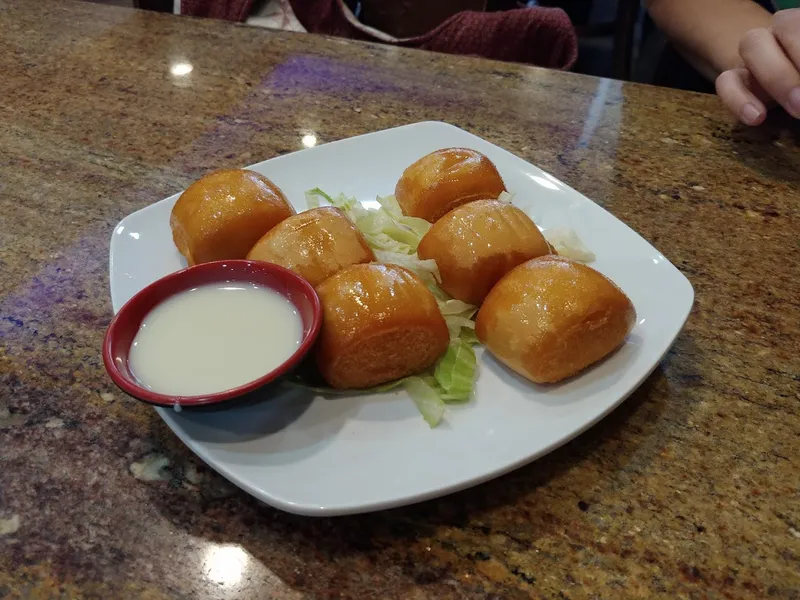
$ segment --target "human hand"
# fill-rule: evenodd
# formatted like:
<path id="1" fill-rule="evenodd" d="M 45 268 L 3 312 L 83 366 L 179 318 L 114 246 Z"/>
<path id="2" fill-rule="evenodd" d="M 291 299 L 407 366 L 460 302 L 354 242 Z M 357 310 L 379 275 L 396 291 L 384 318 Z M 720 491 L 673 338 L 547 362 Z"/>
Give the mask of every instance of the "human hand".
<path id="1" fill-rule="evenodd" d="M 768 105 L 777 103 L 795 118 L 800 119 L 800 9 L 787 9 L 774 14 L 769 28 L 751 29 L 739 41 L 739 53 L 744 67 L 724 71 L 716 80 L 716 91 L 728 109 L 746 125 L 759 125 L 765 120 Z"/>

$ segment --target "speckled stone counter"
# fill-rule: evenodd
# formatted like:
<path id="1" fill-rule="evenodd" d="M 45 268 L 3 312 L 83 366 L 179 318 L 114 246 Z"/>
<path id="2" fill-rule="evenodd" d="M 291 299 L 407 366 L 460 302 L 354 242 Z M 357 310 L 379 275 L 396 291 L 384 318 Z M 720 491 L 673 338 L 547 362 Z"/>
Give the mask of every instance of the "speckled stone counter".
<path id="1" fill-rule="evenodd" d="M 724 114 L 715 98 L 472 59 L 429 54 L 88 4 L 0 0 L 0 598 L 604 598 L 800 598 L 800 244 L 800 153 L 796 125 L 778 117 L 761 130 L 741 130 Z M 244 165 L 302 148 L 302 137 L 314 135 L 320 143 L 419 120 L 447 120 L 534 162 L 600 203 L 652 242 L 692 280 L 698 298 L 686 328 L 660 366 L 630 399 L 590 431 L 532 465 L 477 488 L 411 507 L 364 516 L 320 519 L 291 516 L 263 506 L 210 471 L 168 430 L 154 411 L 116 391 L 102 368 L 99 345 L 112 314 L 108 292 L 108 243 L 112 228 L 124 215 L 178 191 L 212 167 Z M 188 75 L 170 74 L 179 62 L 194 66 Z"/>

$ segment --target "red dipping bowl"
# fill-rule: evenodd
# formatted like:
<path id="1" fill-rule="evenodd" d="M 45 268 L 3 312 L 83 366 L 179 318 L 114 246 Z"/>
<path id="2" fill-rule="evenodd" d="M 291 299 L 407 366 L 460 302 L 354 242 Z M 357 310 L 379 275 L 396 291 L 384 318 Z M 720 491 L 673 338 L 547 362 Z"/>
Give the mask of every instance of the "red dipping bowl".
<path id="1" fill-rule="evenodd" d="M 124 305 L 113 319 L 105 335 L 103 347 L 103 358 L 106 369 L 116 385 L 131 396 L 153 405 L 190 407 L 211 405 L 240 397 L 280 378 L 297 366 L 311 349 L 319 334 L 322 318 L 320 300 L 310 283 L 288 269 L 271 263 L 243 260 L 227 260 L 196 265 L 163 277 L 141 290 Z M 128 363 L 129 350 L 142 322 L 152 309 L 171 296 L 203 285 L 226 282 L 247 283 L 269 288 L 288 298 L 296 308 L 303 324 L 303 337 L 298 348 L 290 358 L 270 372 L 255 380 L 235 388 L 212 394 L 193 396 L 180 396 L 157 393 L 141 385 L 131 372 Z"/>

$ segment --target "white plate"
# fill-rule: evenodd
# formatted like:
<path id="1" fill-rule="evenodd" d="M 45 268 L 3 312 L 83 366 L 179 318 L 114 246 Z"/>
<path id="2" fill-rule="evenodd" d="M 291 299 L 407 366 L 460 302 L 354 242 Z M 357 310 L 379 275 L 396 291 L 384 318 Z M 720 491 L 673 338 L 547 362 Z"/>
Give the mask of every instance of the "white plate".
<path id="1" fill-rule="evenodd" d="M 547 173 L 504 150 L 458 128 L 443 123 L 425 122 L 343 140 L 268 160 L 249 167 L 273 179 L 299 211 L 305 209 L 304 190 L 318 186 L 331 193 L 343 192 L 365 202 L 390 193 L 405 167 L 423 155 L 439 148 L 458 146 L 474 148 L 493 159 L 515 201 L 543 227 L 572 226 L 597 257 L 593 266 L 616 282 L 632 298 L 639 319 L 626 344 L 606 360 L 565 384 L 548 387 L 535 386 L 511 373 L 484 352 L 479 359 L 480 372 L 474 400 L 465 406 L 448 407 L 445 423 L 430 430 L 405 392 L 326 399 L 295 391 L 284 392 L 253 406 L 206 414 L 157 409 L 170 428 L 204 461 L 246 492 L 282 510 L 307 515 L 337 515 L 370 511 L 422 501 L 483 482 L 542 456 L 591 426 L 622 402 L 657 365 L 681 329 L 693 304 L 693 290 L 687 279 L 651 245 L 609 213 Z M 110 258 L 111 297 L 115 312 L 143 286 L 186 265 L 172 243 L 168 217 L 178 194 L 125 217 L 112 234 Z"/>

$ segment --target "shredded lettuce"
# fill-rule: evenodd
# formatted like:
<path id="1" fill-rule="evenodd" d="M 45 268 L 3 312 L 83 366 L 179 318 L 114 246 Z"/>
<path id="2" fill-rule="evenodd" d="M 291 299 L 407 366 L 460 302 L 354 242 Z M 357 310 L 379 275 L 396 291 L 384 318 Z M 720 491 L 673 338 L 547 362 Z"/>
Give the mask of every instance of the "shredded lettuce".
<path id="1" fill-rule="evenodd" d="M 445 318 L 448 329 L 449 336 L 451 341 L 455 341 L 461 338 L 462 331 L 466 329 L 473 329 L 474 331 L 475 324 L 472 320 L 464 317 L 456 316 L 449 316 Z"/>
<path id="2" fill-rule="evenodd" d="M 382 196 L 384 197 L 378 196 L 376 199 L 381 206 L 391 214 L 398 216 L 403 216 L 402 210 L 394 195 Z M 416 219 L 416 220 L 425 222 L 430 228 L 430 223 L 421 219 Z"/>
<path id="3" fill-rule="evenodd" d="M 502 191 L 499 195 L 497 199 L 499 201 L 510 203 L 512 203 L 514 195 L 506 191 Z"/>
<path id="4" fill-rule="evenodd" d="M 410 270 L 420 277 L 429 287 L 434 286 L 438 288 L 438 284 L 441 280 L 439 270 L 435 260 L 430 259 L 424 260 L 419 258 L 416 253 L 412 254 L 406 254 L 398 252 L 392 252 L 383 250 L 373 249 L 376 258 L 379 262 L 384 263 L 396 264 L 404 267 Z"/>
<path id="5" fill-rule="evenodd" d="M 461 332 L 460 339 L 464 342 L 473 346 L 480 344 L 480 342 L 474 329 L 462 329 Z"/>
<path id="6" fill-rule="evenodd" d="M 457 299 L 451 299 L 439 303 L 439 307 L 442 313 L 446 317 L 452 315 L 456 315 L 468 318 L 471 318 L 477 312 L 478 308 L 477 306 L 469 304 Z"/>
<path id="7" fill-rule="evenodd" d="M 576 231 L 567 227 L 555 227 L 544 230 L 542 233 L 545 238 L 554 248 L 559 255 L 578 261 L 587 263 L 595 260 L 595 256 L 585 245 L 579 237 Z"/>
<path id="8" fill-rule="evenodd" d="M 318 188 L 306 192 L 306 199 L 310 208 L 320 206 L 320 199 L 342 210 L 353 222 L 373 249 L 409 255 L 416 254 L 416 249 L 420 241 L 430 228 L 431 224 L 423 219 L 404 216 L 394 196 L 378 197 L 379 209 L 366 209 L 355 197 L 348 197 L 343 194 L 333 197 Z"/>
<path id="9" fill-rule="evenodd" d="M 430 427 L 434 427 L 439 424 L 444 414 L 445 408 L 445 404 L 439 392 L 421 377 L 407 377 L 404 382 L 404 387 L 416 405 L 421 414 Z"/>
<path id="10" fill-rule="evenodd" d="M 434 378 L 444 392 L 442 399 L 446 402 L 465 402 L 470 399 L 474 383 L 474 377 L 477 364 L 475 351 L 470 344 L 460 339 L 456 339 L 450 344 L 446 353 L 436 364 L 434 372 Z"/>

